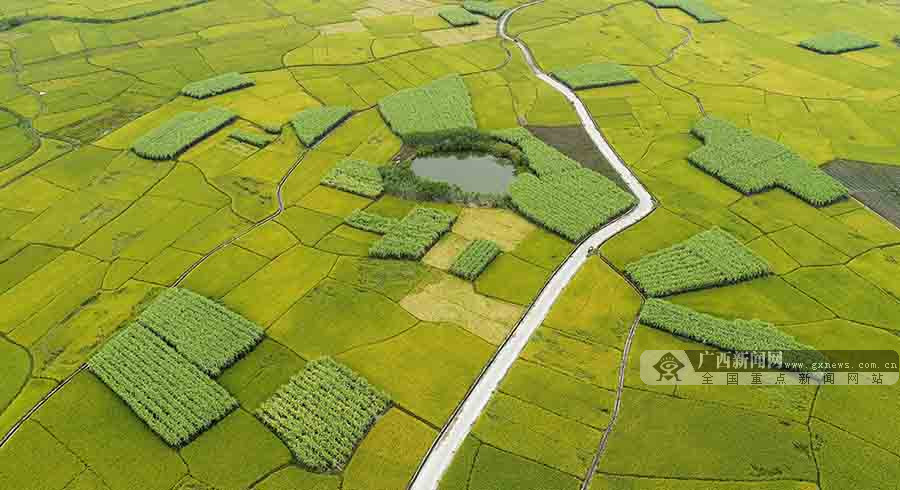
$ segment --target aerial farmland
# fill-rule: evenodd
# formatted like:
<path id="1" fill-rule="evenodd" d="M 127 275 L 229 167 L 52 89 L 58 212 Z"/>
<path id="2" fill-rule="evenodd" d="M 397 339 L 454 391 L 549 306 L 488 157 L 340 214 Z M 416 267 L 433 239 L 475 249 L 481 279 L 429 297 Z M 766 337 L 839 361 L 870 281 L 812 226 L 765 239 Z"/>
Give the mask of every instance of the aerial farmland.
<path id="1" fill-rule="evenodd" d="M 5 0 L 0 3 L 0 490 L 898 490 L 900 482 L 900 3 L 888 0 L 116 0 Z"/>

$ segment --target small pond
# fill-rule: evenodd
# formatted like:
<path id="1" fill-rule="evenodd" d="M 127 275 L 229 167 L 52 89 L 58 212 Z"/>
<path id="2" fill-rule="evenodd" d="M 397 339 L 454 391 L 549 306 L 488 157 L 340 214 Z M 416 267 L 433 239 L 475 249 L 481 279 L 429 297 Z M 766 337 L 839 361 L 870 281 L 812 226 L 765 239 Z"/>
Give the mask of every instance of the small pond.
<path id="1" fill-rule="evenodd" d="M 434 181 L 444 182 L 457 185 L 464 191 L 479 193 L 505 194 L 510 183 L 514 178 L 515 168 L 509 161 L 487 154 L 481 154 L 441 154 L 415 158 L 411 164 L 412 171 L 419 177 Z"/>

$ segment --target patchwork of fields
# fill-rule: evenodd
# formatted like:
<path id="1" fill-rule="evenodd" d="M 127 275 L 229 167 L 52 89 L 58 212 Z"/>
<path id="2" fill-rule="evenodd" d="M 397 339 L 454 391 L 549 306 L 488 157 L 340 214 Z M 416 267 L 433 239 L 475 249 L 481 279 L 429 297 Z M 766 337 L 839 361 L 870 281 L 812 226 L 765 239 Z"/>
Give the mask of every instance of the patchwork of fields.
<path id="1" fill-rule="evenodd" d="M 496 351 L 575 244 L 635 205 L 607 164 L 584 146 L 578 118 L 564 97 L 533 75 L 520 51 L 497 36 L 497 18 L 525 0 L 194 0 L 6 0 L 0 7 L 0 468 L 0 488 L 47 490 L 227 490 L 258 489 L 400 490 L 406 487 L 433 441 Z M 625 489 L 806 490 L 895 489 L 900 481 L 900 421 L 900 387 L 662 387 L 641 383 L 637 362 L 644 349 L 735 349 L 762 346 L 900 350 L 900 229 L 896 227 L 900 141 L 900 12 L 891 2 L 795 2 L 546 0 L 512 14 L 507 31 L 527 44 L 541 68 L 574 88 L 613 147 L 657 201 L 653 213 L 604 244 L 569 283 L 485 409 L 439 486 L 443 490 L 614 490 Z M 517 173 L 507 194 L 482 207 L 461 199 L 415 200 L 400 197 L 385 175 L 422 147 L 472 149 L 474 142 L 513 159 Z"/>

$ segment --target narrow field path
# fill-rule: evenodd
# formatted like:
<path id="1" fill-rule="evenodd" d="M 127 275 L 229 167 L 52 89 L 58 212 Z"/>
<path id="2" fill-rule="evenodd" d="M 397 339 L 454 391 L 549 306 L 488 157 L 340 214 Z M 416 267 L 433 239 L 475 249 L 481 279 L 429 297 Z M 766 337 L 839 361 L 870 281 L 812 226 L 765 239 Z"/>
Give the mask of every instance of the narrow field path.
<path id="1" fill-rule="evenodd" d="M 596 147 L 619 175 L 638 200 L 638 204 L 629 212 L 600 229 L 580 244 L 562 265 L 557 269 L 528 310 L 482 371 L 429 450 L 409 485 L 409 490 L 436 490 L 441 478 L 451 464 L 453 458 L 501 382 L 523 350 L 532 335 L 542 323 L 553 304 L 587 259 L 590 251 L 598 247 L 609 239 L 650 214 L 654 206 L 653 199 L 612 148 L 594 123 L 589 111 L 574 92 L 539 69 L 529 49 L 522 41 L 507 34 L 506 29 L 510 17 L 517 11 L 544 2 L 537 0 L 510 10 L 503 15 L 498 24 L 498 33 L 505 40 L 515 43 L 521 50 L 527 63 L 536 76 L 566 97 L 573 106 L 585 130 Z M 620 381 L 617 392 L 615 409 L 617 413 L 621 398 L 622 385 Z M 622 363 L 627 362 L 627 350 L 624 350 Z M 630 346 L 634 325 L 625 348 Z M 620 365 L 620 379 L 624 371 Z"/>

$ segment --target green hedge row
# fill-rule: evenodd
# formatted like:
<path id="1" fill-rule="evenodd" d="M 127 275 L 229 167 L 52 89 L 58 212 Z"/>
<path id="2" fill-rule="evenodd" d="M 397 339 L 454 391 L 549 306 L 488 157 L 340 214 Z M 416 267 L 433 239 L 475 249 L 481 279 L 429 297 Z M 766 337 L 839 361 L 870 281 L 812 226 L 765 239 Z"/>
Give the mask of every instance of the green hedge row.
<path id="1" fill-rule="evenodd" d="M 385 234 L 389 232 L 393 226 L 400 222 L 396 219 L 382 216 L 377 214 L 371 213 L 361 210 L 355 210 L 345 218 L 344 222 L 349 226 L 362 230 L 381 234 Z"/>
<path id="2" fill-rule="evenodd" d="M 303 371 L 293 377 L 255 411 L 256 416 L 282 439 L 300 464 L 307 468 L 320 472 L 341 470 L 349 460 L 358 443 L 362 440 L 377 418 L 390 407 L 390 398 L 352 370 L 328 358 L 322 358 L 308 363 Z"/>
<path id="3" fill-rule="evenodd" d="M 467 0 L 462 5 L 464 9 L 475 14 L 479 14 L 484 15 L 493 19 L 499 19 L 509 8 L 490 1 L 474 0 Z"/>
<path id="4" fill-rule="evenodd" d="M 136 324 L 131 324 L 109 341 L 88 360 L 88 367 L 95 374 L 113 391 L 156 433 L 171 446 L 182 446 L 237 407 L 238 402 L 220 386 L 148 329 Z"/>
<path id="5" fill-rule="evenodd" d="M 776 187 L 780 187 L 815 206 L 823 206 L 844 198 L 849 194 L 846 187 L 810 162 L 803 159 L 782 144 L 767 138 L 756 136 L 749 130 L 738 128 L 726 121 L 707 116 L 696 123 L 691 132 L 704 141 L 704 145 L 688 155 L 688 161 L 745 194 L 757 193 Z"/>
<path id="6" fill-rule="evenodd" d="M 823 54 L 836 54 L 870 48 L 879 46 L 878 42 L 870 40 L 856 34 L 845 32 L 833 32 L 824 34 L 802 41 L 798 45 L 804 48 Z"/>
<path id="7" fill-rule="evenodd" d="M 449 270 L 453 274 L 470 281 L 476 279 L 483 271 L 500 253 L 499 247 L 493 242 L 489 240 L 475 240 L 466 247 L 455 259 Z"/>
<path id="8" fill-rule="evenodd" d="M 684 241 L 647 255 L 625 266 L 624 271 L 648 296 L 663 296 L 691 290 L 734 283 L 766 275 L 771 271 L 768 263 L 730 234 L 718 228 L 714 228 L 695 235 Z"/>
<path id="9" fill-rule="evenodd" d="M 225 109 L 214 107 L 200 113 L 190 112 L 180 113 L 166 123 L 141 137 L 133 144 L 132 149 L 141 157 L 156 160 L 172 159 L 197 142 L 213 133 L 231 122 L 237 117 L 235 113 Z"/>
<path id="10" fill-rule="evenodd" d="M 137 321 L 158 335 L 182 355 L 210 376 L 217 376 L 224 369 L 252 349 L 262 340 L 263 330 L 257 325 L 214 301 L 185 289 L 177 288 L 168 288 L 161 293 L 138 316 Z"/>
<path id="11" fill-rule="evenodd" d="M 478 17 L 463 8 L 457 7 L 447 7 L 439 11 L 438 15 L 449 23 L 455 27 L 460 27 L 478 24 L 479 22 Z"/>
<path id="12" fill-rule="evenodd" d="M 389 229 L 387 233 L 370 247 L 369 255 L 380 258 L 394 258 L 416 260 L 422 258 L 429 249 L 449 230 L 456 218 L 455 215 L 434 208 L 416 207 L 405 217 Z"/>
<path id="13" fill-rule="evenodd" d="M 250 133 L 245 131 L 238 130 L 232 132 L 229 137 L 236 140 L 259 148 L 263 148 L 277 139 L 277 136 L 269 134 Z"/>
<path id="14" fill-rule="evenodd" d="M 235 72 L 231 72 L 207 79 L 191 83 L 184 86 L 181 91 L 182 94 L 193 98 L 202 99 L 230 91 L 254 85 L 255 83 L 253 79 L 247 76 Z"/>
<path id="15" fill-rule="evenodd" d="M 381 174 L 376 166 L 365 161 L 352 159 L 344 159 L 339 162 L 322 178 L 321 184 L 363 196 L 373 198 L 379 196 L 385 190 Z"/>

